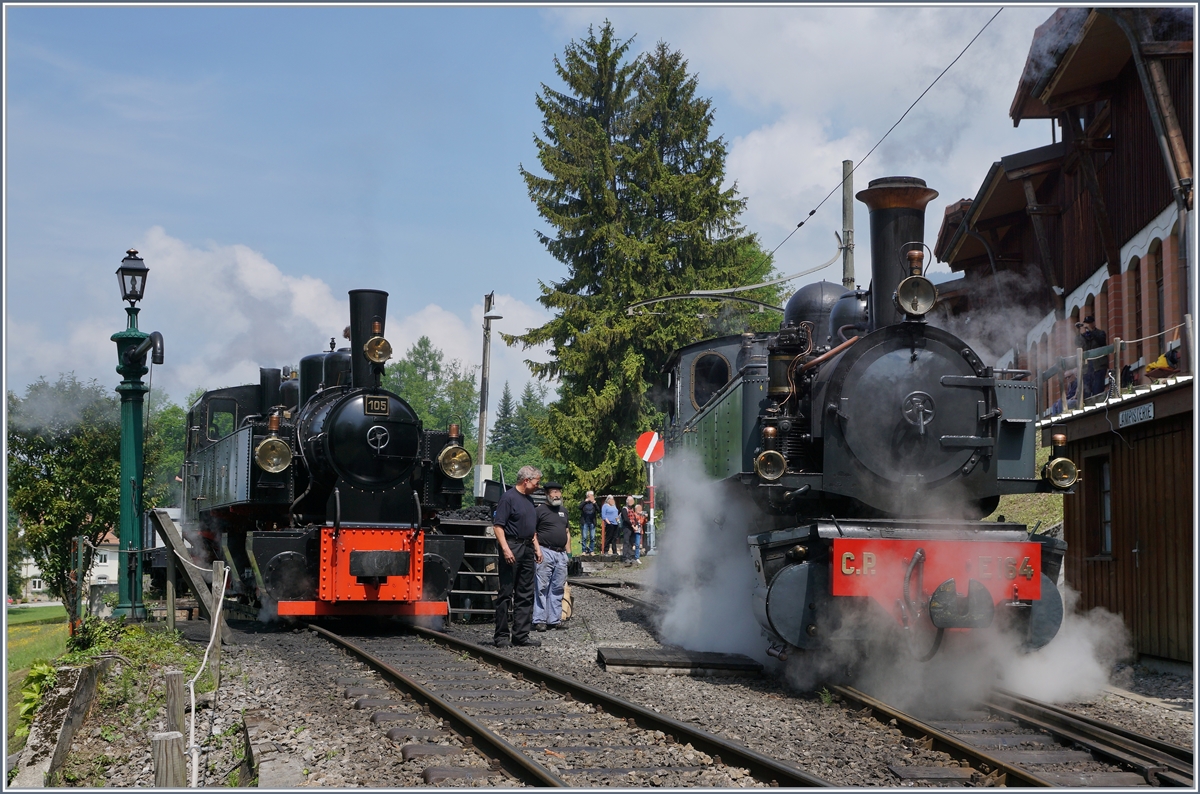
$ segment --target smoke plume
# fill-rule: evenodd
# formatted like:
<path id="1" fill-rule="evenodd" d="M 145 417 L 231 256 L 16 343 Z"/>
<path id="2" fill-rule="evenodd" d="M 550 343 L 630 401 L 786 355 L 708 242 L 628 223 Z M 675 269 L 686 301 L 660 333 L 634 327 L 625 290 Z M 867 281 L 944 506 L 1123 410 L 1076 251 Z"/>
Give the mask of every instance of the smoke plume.
<path id="1" fill-rule="evenodd" d="M 764 662 L 767 643 L 753 615 L 752 596 L 754 585 L 753 570 L 747 541 L 748 523 L 752 515 L 748 506 L 715 487 L 694 456 L 685 454 L 671 457 L 662 469 L 662 486 L 668 500 L 666 532 L 662 532 L 655 586 L 667 601 L 659 619 L 659 634 L 664 642 L 695 650 L 741 653 Z"/>

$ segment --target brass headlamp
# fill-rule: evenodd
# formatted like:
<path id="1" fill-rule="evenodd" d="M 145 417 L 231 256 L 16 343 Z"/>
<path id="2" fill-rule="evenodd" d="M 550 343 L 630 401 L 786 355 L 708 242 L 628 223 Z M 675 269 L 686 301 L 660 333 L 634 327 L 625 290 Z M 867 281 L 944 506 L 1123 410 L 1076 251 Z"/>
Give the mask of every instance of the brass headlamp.
<path id="1" fill-rule="evenodd" d="M 377 320 L 373 322 L 372 336 L 364 345 L 364 353 L 369 360 L 375 363 L 382 364 L 391 358 L 393 350 L 390 344 L 382 335 L 382 323 Z"/>
<path id="2" fill-rule="evenodd" d="M 456 479 L 463 479 L 469 474 L 473 466 L 473 461 L 469 452 L 461 446 L 456 444 L 449 444 L 439 453 L 437 461 L 442 472 L 448 477 Z"/>
<path id="3" fill-rule="evenodd" d="M 278 414 L 272 414 L 268 420 L 268 428 L 270 435 L 256 446 L 254 453 L 255 463 L 263 470 L 270 473 L 280 473 L 289 467 L 292 457 L 289 445 L 278 434 L 280 423 L 280 418 Z"/>
<path id="4" fill-rule="evenodd" d="M 768 481 L 778 480 L 786 471 L 787 461 L 783 454 L 775 450 L 766 450 L 759 454 L 754 462 L 754 468 L 759 477 Z"/>

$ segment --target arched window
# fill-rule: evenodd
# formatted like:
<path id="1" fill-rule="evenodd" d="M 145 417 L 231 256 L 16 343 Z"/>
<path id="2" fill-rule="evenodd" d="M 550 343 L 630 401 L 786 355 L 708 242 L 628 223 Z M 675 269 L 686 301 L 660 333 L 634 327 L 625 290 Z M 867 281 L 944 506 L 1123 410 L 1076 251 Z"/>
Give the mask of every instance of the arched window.
<path id="1" fill-rule="evenodd" d="M 706 351 L 693 360 L 691 377 L 692 391 L 691 397 L 694 409 L 698 410 L 708 403 L 712 398 L 730 379 L 731 370 L 728 360 L 721 354 L 715 351 Z"/>

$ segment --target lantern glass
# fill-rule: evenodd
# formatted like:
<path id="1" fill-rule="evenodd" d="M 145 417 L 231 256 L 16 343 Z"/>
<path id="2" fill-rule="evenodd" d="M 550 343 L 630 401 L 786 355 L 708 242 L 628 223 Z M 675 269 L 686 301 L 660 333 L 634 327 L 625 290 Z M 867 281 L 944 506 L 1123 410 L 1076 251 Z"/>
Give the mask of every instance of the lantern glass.
<path id="1" fill-rule="evenodd" d="M 141 258 L 137 256 L 137 251 L 130 249 L 117 271 L 123 300 L 129 301 L 132 306 L 143 298 L 148 270 Z"/>

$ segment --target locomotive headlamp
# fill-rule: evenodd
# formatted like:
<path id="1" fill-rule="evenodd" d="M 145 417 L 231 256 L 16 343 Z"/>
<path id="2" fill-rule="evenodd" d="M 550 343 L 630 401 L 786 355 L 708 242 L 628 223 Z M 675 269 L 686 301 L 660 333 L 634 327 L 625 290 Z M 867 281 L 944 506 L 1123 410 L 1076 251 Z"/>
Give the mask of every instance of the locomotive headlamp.
<path id="1" fill-rule="evenodd" d="M 906 314 L 917 316 L 926 314 L 933 308 L 937 301 L 938 297 L 937 289 L 928 278 L 918 275 L 906 277 L 897 287 L 894 300 L 898 309 Z"/>
<path id="2" fill-rule="evenodd" d="M 1051 483 L 1055 488 L 1066 489 L 1071 487 L 1078 481 L 1078 470 L 1074 462 L 1067 458 L 1061 457 L 1050 460 L 1046 465 L 1043 471 L 1043 477 Z"/>
<path id="3" fill-rule="evenodd" d="M 442 471 L 446 476 L 456 479 L 465 478 L 471 471 L 473 463 L 470 453 L 462 447 L 457 445 L 449 445 L 442 450 L 438 457 L 438 463 Z"/>
<path id="4" fill-rule="evenodd" d="M 764 480 L 773 481 L 782 477 L 786 470 L 787 460 L 781 453 L 775 450 L 765 450 L 755 459 L 754 466 L 755 472 Z"/>
<path id="5" fill-rule="evenodd" d="M 270 436 L 261 442 L 255 449 L 254 458 L 257 465 L 262 469 L 270 473 L 278 473 L 283 471 L 290 465 L 292 454 L 289 446 L 285 441 L 275 436 Z"/>
<path id="6" fill-rule="evenodd" d="M 392 348 L 389 342 L 381 336 L 375 336 L 368 340 L 364 345 L 364 353 L 369 360 L 373 362 L 382 364 L 391 358 L 392 354 Z"/>

